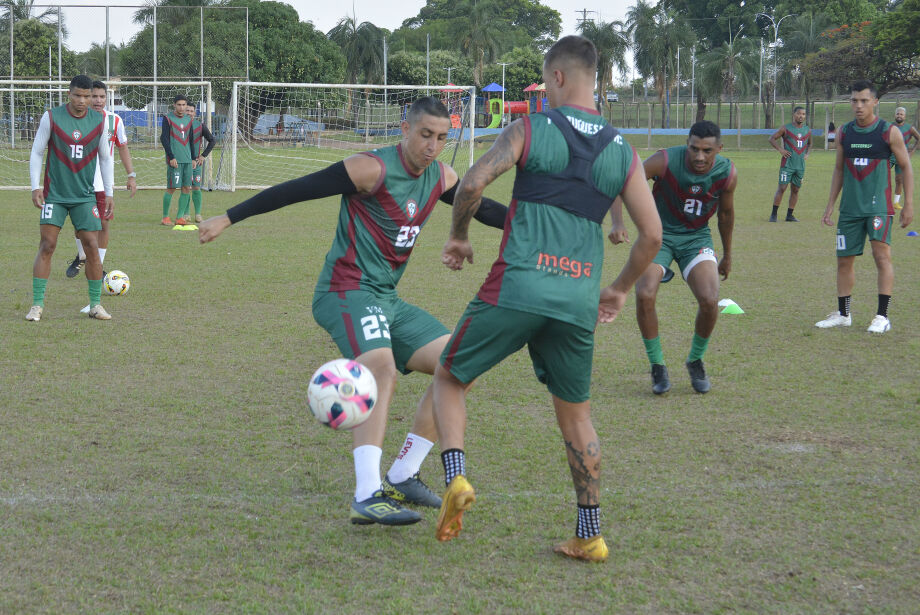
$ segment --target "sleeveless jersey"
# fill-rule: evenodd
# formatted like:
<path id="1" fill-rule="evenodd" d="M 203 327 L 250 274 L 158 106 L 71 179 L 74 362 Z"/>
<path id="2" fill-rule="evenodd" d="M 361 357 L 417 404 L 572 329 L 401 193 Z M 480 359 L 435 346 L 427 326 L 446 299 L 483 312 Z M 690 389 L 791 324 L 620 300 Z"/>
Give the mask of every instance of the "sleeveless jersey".
<path id="1" fill-rule="evenodd" d="M 46 202 L 67 204 L 80 203 L 95 199 L 93 182 L 98 161 L 97 156 L 104 130 L 104 115 L 90 108 L 82 118 L 77 118 L 71 115 L 65 104 L 49 110 L 50 132 L 44 178 L 44 195 Z"/>
<path id="2" fill-rule="evenodd" d="M 900 131 L 904 140 L 905 145 L 906 147 L 912 125 L 906 122 L 900 125 L 893 123 Z M 897 164 L 895 156 L 892 154 L 889 159 L 890 166 L 894 166 Z"/>
<path id="3" fill-rule="evenodd" d="M 802 127 L 798 127 L 793 123 L 787 123 L 784 127 L 783 144 L 785 150 L 791 152 L 791 156 L 782 158 L 781 167 L 793 170 L 805 170 L 805 155 L 808 151 L 808 140 L 811 135 L 811 129 L 804 123 Z"/>
<path id="4" fill-rule="evenodd" d="M 170 145 L 173 156 L 178 163 L 187 163 L 192 161 L 190 143 L 192 127 L 191 125 L 192 121 L 189 116 L 178 117 L 171 112 L 163 116 L 165 121 L 169 123 L 170 131 Z"/>
<path id="5" fill-rule="evenodd" d="M 478 293 L 478 299 L 493 305 L 546 316 L 591 330 L 595 328 L 606 237 L 600 222 L 619 193 L 640 163 L 632 147 L 594 110 L 565 106 L 556 110 L 524 117 L 525 138 L 524 149 L 518 164 L 516 181 L 498 257 Z M 546 196 L 542 198 L 531 185 L 535 184 Z"/>
<path id="6" fill-rule="evenodd" d="M 316 286 L 316 292 L 335 292 L 361 289 L 381 294 L 394 293 L 419 234 L 444 190 L 444 170 L 440 161 L 430 165 L 417 177 L 407 168 L 400 145 L 363 153 L 380 161 L 382 170 L 377 186 L 368 194 L 342 195 L 339 219 L 334 239 Z"/>
<path id="7" fill-rule="evenodd" d="M 862 128 L 853 120 L 840 129 L 839 143 L 843 150 L 844 161 L 843 180 L 840 214 L 852 217 L 863 217 L 894 214 L 891 198 L 890 168 L 887 162 L 891 155 L 889 140 L 890 123 L 878 118 L 872 125 Z"/>
<path id="8" fill-rule="evenodd" d="M 192 121 L 191 133 L 192 131 L 191 148 L 191 155 L 192 159 L 196 159 L 201 154 L 202 128 L 202 122 L 197 118 Z"/>
<path id="9" fill-rule="evenodd" d="M 708 220 L 717 212 L 721 193 L 736 173 L 734 163 L 718 154 L 711 169 L 706 174 L 697 174 L 688 169 L 686 162 L 686 146 L 675 146 L 660 151 L 665 155 L 667 167 L 664 176 L 654 178 L 653 194 L 664 232 L 674 234 L 686 234 L 698 232 L 709 234 Z"/>

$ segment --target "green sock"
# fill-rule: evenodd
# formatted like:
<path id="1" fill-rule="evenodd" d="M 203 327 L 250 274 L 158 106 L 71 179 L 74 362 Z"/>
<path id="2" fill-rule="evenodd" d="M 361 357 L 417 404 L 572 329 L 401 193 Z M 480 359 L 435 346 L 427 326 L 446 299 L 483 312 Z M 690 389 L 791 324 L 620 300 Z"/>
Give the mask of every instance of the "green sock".
<path id="1" fill-rule="evenodd" d="M 650 364 L 664 364 L 663 357 L 663 353 L 660 340 L 660 336 L 657 336 L 652 339 L 647 339 L 643 338 L 643 341 Z"/>
<path id="2" fill-rule="evenodd" d="M 170 209 L 171 205 L 172 196 L 169 192 L 165 192 L 163 196 L 163 216 L 164 218 L 169 216 Z"/>
<path id="3" fill-rule="evenodd" d="M 186 193 L 182 193 L 179 199 L 178 214 L 178 218 L 185 218 L 188 214 L 189 209 L 190 195 Z"/>
<path id="4" fill-rule="evenodd" d="M 48 279 L 33 277 L 33 301 L 32 305 L 44 306 L 44 298 Z"/>
<path id="5" fill-rule="evenodd" d="M 102 285 L 102 279 L 94 280 L 88 279 L 88 286 L 89 302 L 92 307 L 101 303 Z"/>
<path id="6" fill-rule="evenodd" d="M 194 204 L 194 208 L 196 216 L 201 215 L 202 205 L 202 190 L 192 190 L 192 200 Z"/>
<path id="7" fill-rule="evenodd" d="M 691 362 L 702 358 L 707 348 L 709 342 L 709 338 L 704 338 L 695 333 L 694 334 L 691 349 L 686 362 Z"/>

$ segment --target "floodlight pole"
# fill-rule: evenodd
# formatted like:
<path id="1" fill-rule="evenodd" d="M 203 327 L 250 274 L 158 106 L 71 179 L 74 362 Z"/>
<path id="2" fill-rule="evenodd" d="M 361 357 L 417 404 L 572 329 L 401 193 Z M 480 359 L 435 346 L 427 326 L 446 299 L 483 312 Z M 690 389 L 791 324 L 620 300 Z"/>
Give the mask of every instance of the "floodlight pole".
<path id="1" fill-rule="evenodd" d="M 768 19 L 772 24 L 774 31 L 774 43 L 773 47 L 774 63 L 773 88 L 773 112 L 770 117 L 775 116 L 776 94 L 776 89 L 778 78 L 777 64 L 778 46 L 778 31 L 781 23 L 786 18 L 795 16 L 798 14 L 789 14 L 779 19 L 779 21 L 775 21 L 773 17 L 765 13 L 757 13 L 754 17 L 762 16 Z M 775 126 L 775 117 L 773 117 L 774 123 Z"/>

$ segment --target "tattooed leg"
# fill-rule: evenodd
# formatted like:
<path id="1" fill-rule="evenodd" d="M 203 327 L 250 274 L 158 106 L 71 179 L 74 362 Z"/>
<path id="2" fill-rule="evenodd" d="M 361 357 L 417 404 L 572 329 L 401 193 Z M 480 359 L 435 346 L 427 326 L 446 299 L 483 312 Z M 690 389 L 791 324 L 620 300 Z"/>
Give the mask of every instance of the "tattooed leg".
<path id="1" fill-rule="evenodd" d="M 590 402 L 572 403 L 564 401 L 554 396 L 553 399 L 558 423 L 562 432 L 578 504 L 584 506 L 599 505 L 599 487 L 601 456 L 599 440 L 593 426 L 590 416 Z"/>

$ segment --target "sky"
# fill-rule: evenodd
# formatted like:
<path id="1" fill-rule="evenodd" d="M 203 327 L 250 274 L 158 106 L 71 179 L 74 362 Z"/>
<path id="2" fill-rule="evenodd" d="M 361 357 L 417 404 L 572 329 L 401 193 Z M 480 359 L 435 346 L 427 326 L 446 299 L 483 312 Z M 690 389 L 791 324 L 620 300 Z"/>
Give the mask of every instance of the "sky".
<path id="1" fill-rule="evenodd" d="M 286 2 L 296 9 L 302 21 L 310 21 L 319 30 L 328 33 L 344 15 L 354 12 L 358 21 L 369 21 L 380 27 L 393 30 L 399 27 L 403 21 L 416 15 L 425 4 L 424 0 L 353 0 L 331 8 L 329 0 L 293 0 Z M 105 7 L 79 7 L 75 5 L 87 4 L 87 0 L 59 0 L 63 8 L 63 19 L 70 33 L 66 44 L 75 51 L 85 51 L 94 42 L 102 43 L 105 39 Z M 624 18 L 632 0 L 543 0 L 542 4 L 557 10 L 562 18 L 562 34 L 574 34 L 577 21 L 582 18 L 582 9 L 588 9 L 588 19 L 608 21 Z M 137 0 L 93 0 L 112 7 L 109 11 L 109 38 L 115 44 L 127 43 L 137 31 L 137 27 L 132 21 L 132 16 L 142 3 Z M 37 0 L 36 4 L 46 2 L 50 4 L 54 0 Z"/>

